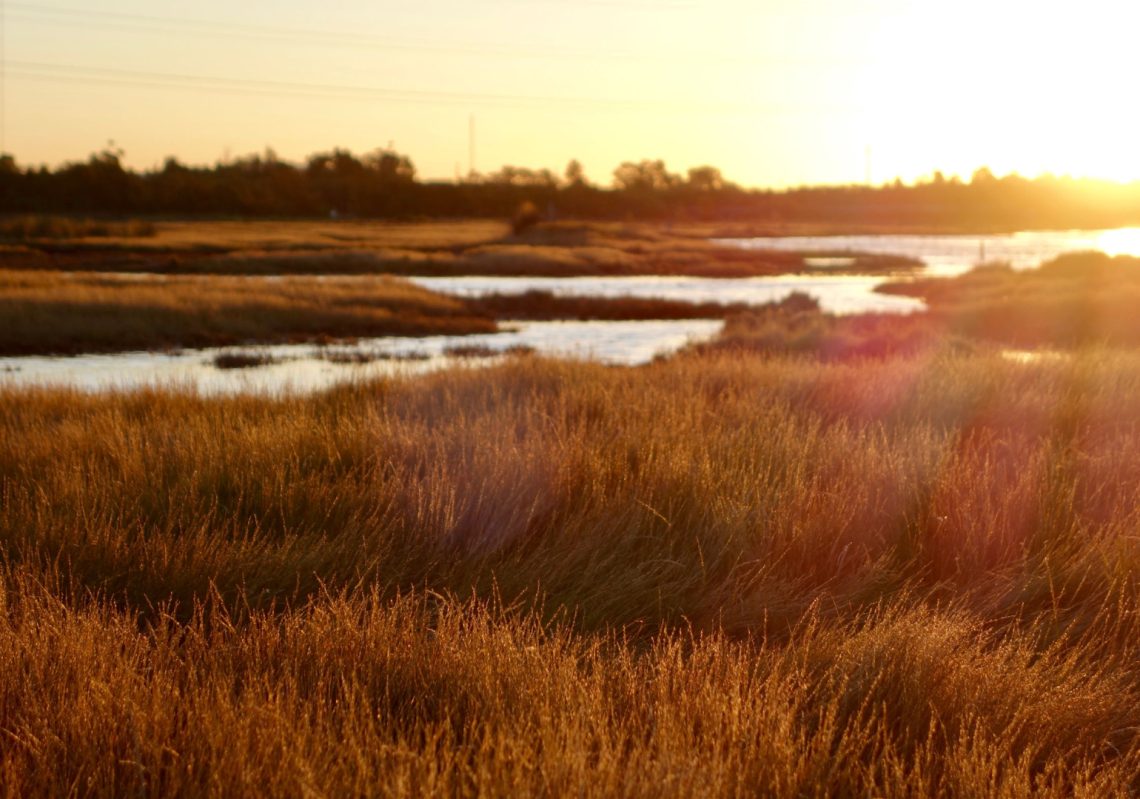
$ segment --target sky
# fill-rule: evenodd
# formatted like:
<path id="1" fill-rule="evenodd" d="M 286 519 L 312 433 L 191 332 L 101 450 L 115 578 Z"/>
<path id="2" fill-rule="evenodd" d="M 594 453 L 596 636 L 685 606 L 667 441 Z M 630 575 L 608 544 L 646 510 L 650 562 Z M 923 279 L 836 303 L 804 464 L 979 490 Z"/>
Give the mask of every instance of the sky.
<path id="1" fill-rule="evenodd" d="M 0 0 L 3 10 L 2 148 L 24 165 L 81 160 L 113 143 L 129 166 L 151 169 L 172 155 L 185 163 L 206 164 L 272 149 L 290 162 L 337 146 L 361 154 L 386 146 L 410 157 L 421 179 L 442 179 L 509 165 L 562 172 L 570 159 L 580 160 L 590 181 L 607 185 L 621 161 L 662 158 L 674 173 L 710 163 L 740 185 L 766 187 L 917 180 L 936 171 L 968 177 L 975 169 L 1140 180 L 1140 112 L 1131 83 L 1139 72 L 1132 41 L 1140 13 L 1121 0 L 1073 2 L 982 0 L 420 0 L 242 1 Z"/>

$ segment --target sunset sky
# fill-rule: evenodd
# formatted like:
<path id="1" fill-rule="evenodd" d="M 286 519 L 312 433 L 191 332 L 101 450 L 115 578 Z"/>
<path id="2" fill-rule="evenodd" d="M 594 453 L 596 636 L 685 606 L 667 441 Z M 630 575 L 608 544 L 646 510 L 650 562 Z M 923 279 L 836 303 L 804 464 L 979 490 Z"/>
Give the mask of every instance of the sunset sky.
<path id="1" fill-rule="evenodd" d="M 706 163 L 719 166 L 728 178 L 750 187 L 863 182 L 869 147 L 873 181 L 912 180 L 936 170 L 967 176 L 980 165 L 1032 176 L 1045 172 L 1130 180 L 1140 178 L 1140 114 L 1133 100 L 1135 23 L 1126 3 L 1097 1 L 1073 4 L 960 0 L 954 3 L 883 0 L 428 0 L 397 2 L 268 0 L 171 2 L 61 0 L 5 2 L 4 147 L 24 165 L 81 159 L 113 139 L 132 167 L 153 167 L 169 155 L 195 164 L 272 149 L 288 161 L 337 146 L 361 153 L 389 144 L 412 159 L 421 177 L 449 179 L 468 169 L 468 119 L 476 116 L 476 169 L 490 172 L 505 164 L 562 171 L 570 158 L 580 159 L 590 180 L 606 184 L 620 161 L 662 157 L 673 172 Z"/>

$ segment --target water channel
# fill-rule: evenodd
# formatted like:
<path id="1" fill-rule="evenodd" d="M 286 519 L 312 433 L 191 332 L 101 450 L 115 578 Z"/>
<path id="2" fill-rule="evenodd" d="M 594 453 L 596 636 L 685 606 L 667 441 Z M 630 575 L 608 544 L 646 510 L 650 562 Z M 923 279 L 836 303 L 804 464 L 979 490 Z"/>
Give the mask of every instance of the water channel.
<path id="1" fill-rule="evenodd" d="M 349 347 L 319 349 L 310 344 L 242 347 L 267 359 L 266 365 L 243 369 L 218 369 L 213 363 L 222 350 L 197 350 L 172 353 L 141 352 L 63 357 L 0 357 L 0 385 L 65 385 L 87 390 L 126 389 L 155 384 L 193 387 L 204 393 L 314 391 L 344 382 L 382 375 L 414 374 L 458 364 L 487 362 L 450 354 L 457 346 L 499 353 L 519 347 L 543 354 L 594 359 L 607 364 L 637 365 L 718 333 L 721 321 L 700 319 L 659 321 L 587 321 L 506 323 L 501 333 L 459 337 L 385 338 L 361 340 Z M 760 304 L 779 300 L 796 290 L 815 296 L 825 310 L 835 313 L 908 313 L 923 307 L 917 299 L 878 294 L 873 290 L 885 277 L 876 275 L 814 274 L 751 278 L 709 278 L 658 276 L 553 278 L 547 277 L 416 277 L 411 280 L 433 291 L 467 297 L 496 293 L 518 294 L 536 290 L 564 296 L 629 297 L 705 302 Z M 850 251 L 910 256 L 924 261 L 926 274 L 957 275 L 983 260 L 1007 262 L 1015 268 L 1031 268 L 1064 252 L 1098 250 L 1112 254 L 1140 255 L 1140 228 L 1097 231 L 1039 231 L 979 236 L 870 235 L 719 240 L 726 246 L 827 253 L 833 257 L 816 263 L 842 265 L 848 261 L 834 254 Z"/>

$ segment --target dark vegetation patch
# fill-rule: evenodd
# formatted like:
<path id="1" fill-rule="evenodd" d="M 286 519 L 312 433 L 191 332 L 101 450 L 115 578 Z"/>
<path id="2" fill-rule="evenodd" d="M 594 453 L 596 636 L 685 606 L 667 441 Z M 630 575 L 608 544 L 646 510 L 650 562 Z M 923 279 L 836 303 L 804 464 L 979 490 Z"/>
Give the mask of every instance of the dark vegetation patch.
<path id="1" fill-rule="evenodd" d="M 422 352 L 399 353 L 382 352 L 373 350 L 359 349 L 322 349 L 315 352 L 316 357 L 334 364 L 357 365 L 380 361 L 403 361 L 412 362 L 429 360 L 430 356 Z"/>
<path id="2" fill-rule="evenodd" d="M 0 217 L 0 241 L 10 241 L 31 242 L 41 240 L 64 240 L 88 238 L 132 238 L 153 237 L 158 230 L 153 222 L 142 220 L 99 220 L 61 216 L 25 215 L 19 216 Z"/>
<path id="3" fill-rule="evenodd" d="M 251 368 L 279 363 L 280 359 L 276 358 L 269 353 L 251 350 L 238 350 L 219 353 L 211 360 L 214 367 L 218 369 L 227 370 Z"/>
<path id="4" fill-rule="evenodd" d="M 498 319 L 535 320 L 562 319 L 597 320 L 647 320 L 720 318 L 745 311 L 749 306 L 744 304 L 698 303 L 660 299 L 559 296 L 546 291 L 530 291 L 519 294 L 494 294 L 468 300 L 469 307 Z"/>
<path id="5" fill-rule="evenodd" d="M 460 345 L 447 346 L 444 351 L 445 356 L 464 359 L 478 359 L 500 357 L 510 355 L 524 355 L 533 354 L 534 348 L 524 345 L 517 345 L 506 348 L 495 348 L 484 345 Z"/>

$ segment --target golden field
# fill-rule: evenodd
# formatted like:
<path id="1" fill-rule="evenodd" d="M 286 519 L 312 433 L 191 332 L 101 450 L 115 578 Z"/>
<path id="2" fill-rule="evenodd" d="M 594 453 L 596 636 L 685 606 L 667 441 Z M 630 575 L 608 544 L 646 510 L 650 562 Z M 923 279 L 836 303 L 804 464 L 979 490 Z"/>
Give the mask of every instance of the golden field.
<path id="1" fill-rule="evenodd" d="M 1140 787 L 1137 510 L 1140 506 L 1140 355 L 1104 349 L 1033 363 L 933 347 L 912 357 L 836 359 L 707 351 L 632 370 L 519 357 L 499 367 L 355 386 L 304 399 L 207 399 L 162 392 L 93 396 L 57 391 L 7 391 L 0 402 L 0 541 L 5 557 L 0 649 L 0 773 L 13 794 L 612 795 L 868 794 L 1126 795 Z"/>

